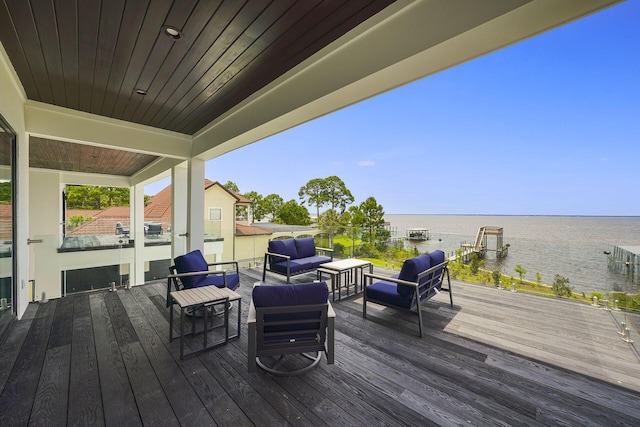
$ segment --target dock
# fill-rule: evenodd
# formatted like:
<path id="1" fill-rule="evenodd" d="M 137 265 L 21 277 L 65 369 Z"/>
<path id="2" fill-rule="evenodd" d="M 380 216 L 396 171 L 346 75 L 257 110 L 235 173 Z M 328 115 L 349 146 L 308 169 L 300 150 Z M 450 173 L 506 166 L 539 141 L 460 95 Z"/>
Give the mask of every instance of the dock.
<path id="1" fill-rule="evenodd" d="M 464 262 L 468 262 L 473 254 L 478 254 L 479 258 L 484 258 L 488 250 L 496 253 L 497 258 L 502 258 L 507 257 L 510 244 L 504 244 L 503 231 L 503 227 L 493 226 L 483 226 L 479 228 L 475 241 L 472 243 L 461 242 L 460 248 L 462 251 L 461 257 Z M 487 240 L 488 236 L 496 236 L 496 244 L 495 249 L 489 249 Z"/>

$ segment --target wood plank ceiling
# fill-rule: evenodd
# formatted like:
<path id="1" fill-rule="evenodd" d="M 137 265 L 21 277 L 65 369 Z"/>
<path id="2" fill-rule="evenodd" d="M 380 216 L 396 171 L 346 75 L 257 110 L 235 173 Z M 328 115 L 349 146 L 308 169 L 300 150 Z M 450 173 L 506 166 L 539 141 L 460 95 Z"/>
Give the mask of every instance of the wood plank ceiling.
<path id="1" fill-rule="evenodd" d="M 0 4 L 0 39 L 30 100 L 192 135 L 258 90 L 389 5 L 394 0 L 303 0 L 249 0 L 245 1 L 185 0 L 72 0 L 62 1 L 40 0 L 2 0 Z M 163 31 L 169 26 L 179 30 L 179 39 L 172 39 Z M 37 150 L 41 143 L 31 144 Z"/>

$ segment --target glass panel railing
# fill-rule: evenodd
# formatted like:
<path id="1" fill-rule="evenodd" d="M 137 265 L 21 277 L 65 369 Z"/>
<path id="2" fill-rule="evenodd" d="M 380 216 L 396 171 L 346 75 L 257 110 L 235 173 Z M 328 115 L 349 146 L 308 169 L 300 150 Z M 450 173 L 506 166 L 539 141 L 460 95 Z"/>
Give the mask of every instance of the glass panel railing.
<path id="1" fill-rule="evenodd" d="M 628 342 L 637 341 L 640 330 L 640 288 L 640 246 L 613 246 L 605 252 L 607 263 L 607 292 L 603 296 L 610 310 L 622 339 Z"/>
<path id="2" fill-rule="evenodd" d="M 468 246 L 476 243 L 477 236 L 473 234 L 440 233 L 431 231 L 428 238 L 407 237 L 404 230 L 370 229 L 362 227 L 317 227 L 271 224 L 254 224 L 250 226 L 240 224 L 234 229 L 219 229 L 220 238 L 205 234 L 205 255 L 212 261 L 237 260 L 241 268 L 262 269 L 270 239 L 313 236 L 317 248 L 332 248 L 334 259 L 357 258 L 371 260 L 376 267 L 398 271 L 405 260 L 418 254 L 441 250 L 451 259 L 450 270 L 452 278 L 467 281 L 496 286 L 500 283 L 506 288 L 552 296 L 569 297 L 590 305 L 595 295 L 603 308 L 606 299 L 618 325 L 624 323 L 638 340 L 640 335 L 636 320 L 640 305 L 640 278 L 637 252 L 631 251 L 628 265 L 625 251 L 618 257 L 615 247 L 599 241 L 586 243 L 579 248 L 566 242 L 556 241 L 542 242 L 520 237 L 509 237 L 507 251 L 501 253 L 497 239 L 491 236 L 483 244 L 486 250 L 475 266 L 470 256 L 455 260 Z M 100 239 L 102 246 L 80 245 L 73 250 L 61 251 L 59 247 L 60 236 L 38 236 L 43 242 L 30 245 L 30 250 L 36 251 L 31 266 L 35 300 L 40 299 L 42 290 L 51 296 L 108 287 L 110 283 L 125 284 L 131 275 L 141 269 L 135 262 L 144 263 L 145 281 L 165 277 L 172 255 L 170 242 L 174 241 L 175 253 L 186 253 L 188 237 L 172 230 L 159 237 L 147 237 L 142 231 L 133 233 L 129 238 L 109 236 L 109 244 L 105 245 L 106 238 Z M 133 245 L 140 240 L 145 242 L 142 258 L 135 259 Z M 162 242 L 165 237 L 167 243 L 147 245 L 147 241 Z M 498 282 L 493 278 L 497 271 Z"/>

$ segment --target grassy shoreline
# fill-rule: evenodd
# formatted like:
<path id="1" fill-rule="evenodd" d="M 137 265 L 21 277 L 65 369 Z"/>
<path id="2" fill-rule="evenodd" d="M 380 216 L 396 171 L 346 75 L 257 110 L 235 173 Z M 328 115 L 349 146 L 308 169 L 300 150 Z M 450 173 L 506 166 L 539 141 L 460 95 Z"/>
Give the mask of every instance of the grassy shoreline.
<path id="1" fill-rule="evenodd" d="M 501 275 L 502 279 L 502 287 L 505 289 L 548 297 L 569 299 L 584 303 L 592 304 L 595 296 L 601 305 L 605 299 L 610 299 L 610 306 L 613 307 L 613 301 L 618 299 L 620 308 L 632 311 L 640 311 L 640 294 L 626 294 L 623 292 L 612 292 L 605 296 L 600 292 L 592 292 L 588 294 L 581 292 L 572 292 L 570 296 L 555 294 L 551 285 L 518 278 L 517 276 Z M 491 271 L 480 268 L 476 274 L 473 274 L 469 266 L 460 263 L 450 262 L 450 271 L 451 279 L 459 280 L 469 283 L 491 287 L 500 287 L 494 283 Z M 394 262 L 392 263 L 379 259 L 362 257 L 362 259 L 372 262 L 374 266 L 399 271 L 403 263 Z"/>

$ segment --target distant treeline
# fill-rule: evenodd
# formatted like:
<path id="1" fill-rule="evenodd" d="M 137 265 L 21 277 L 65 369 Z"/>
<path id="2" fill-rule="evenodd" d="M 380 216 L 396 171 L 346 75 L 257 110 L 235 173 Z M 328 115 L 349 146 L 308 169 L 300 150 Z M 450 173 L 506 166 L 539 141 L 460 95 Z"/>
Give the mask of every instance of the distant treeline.
<path id="1" fill-rule="evenodd" d="M 130 192 L 129 188 L 116 187 L 94 186 L 72 185 L 67 185 L 66 190 L 66 197 L 67 201 L 66 205 L 68 209 L 104 209 L 111 206 L 129 206 Z"/>
<path id="2" fill-rule="evenodd" d="M 11 202 L 11 182 L 9 181 L 3 181 L 5 182 L 0 182 L 0 203 L 5 204 L 10 204 Z"/>

